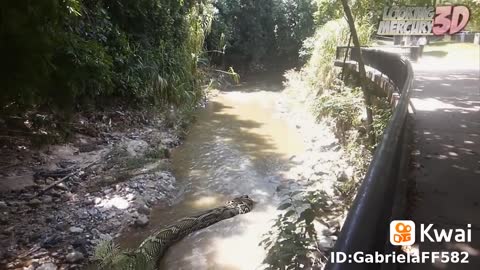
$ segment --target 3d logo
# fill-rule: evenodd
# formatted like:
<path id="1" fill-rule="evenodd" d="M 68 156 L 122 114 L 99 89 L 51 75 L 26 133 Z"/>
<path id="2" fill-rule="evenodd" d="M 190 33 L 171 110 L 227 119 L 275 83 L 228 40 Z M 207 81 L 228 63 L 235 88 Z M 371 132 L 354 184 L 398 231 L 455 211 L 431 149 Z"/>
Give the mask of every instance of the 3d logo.
<path id="1" fill-rule="evenodd" d="M 465 28 L 470 18 L 470 12 L 468 8 L 464 6 L 438 6 L 436 7 L 386 7 L 383 12 L 383 18 L 379 25 L 377 32 L 378 35 L 438 35 L 453 34 L 457 33 Z"/>

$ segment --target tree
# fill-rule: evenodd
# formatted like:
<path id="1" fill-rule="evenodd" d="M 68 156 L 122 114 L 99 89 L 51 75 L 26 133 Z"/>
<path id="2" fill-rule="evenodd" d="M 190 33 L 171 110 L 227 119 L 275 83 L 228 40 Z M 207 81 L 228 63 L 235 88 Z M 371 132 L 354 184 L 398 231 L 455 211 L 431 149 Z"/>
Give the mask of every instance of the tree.
<path id="1" fill-rule="evenodd" d="M 353 17 L 347 0 L 341 0 L 345 15 L 350 29 L 351 35 L 354 45 L 352 49 L 358 56 L 357 60 L 359 67 L 360 82 L 364 98 L 364 102 L 366 107 L 367 121 L 367 132 L 369 141 L 373 146 L 375 143 L 375 139 L 373 127 L 373 118 L 371 106 L 370 94 L 367 87 L 366 78 L 366 72 L 361 51 L 361 45 L 356 31 L 355 22 Z"/>
<path id="2" fill-rule="evenodd" d="M 213 3 L 218 12 L 214 15 L 212 31 L 207 40 L 208 51 L 222 50 L 224 45 L 220 40 L 225 40 L 225 59 L 215 59 L 218 65 L 221 60 L 226 61 L 224 68 L 233 66 L 242 73 L 275 68 L 288 68 L 298 63 L 298 53 L 305 39 L 314 33 L 314 21 L 313 14 L 315 10 L 311 0 L 218 0 Z"/>

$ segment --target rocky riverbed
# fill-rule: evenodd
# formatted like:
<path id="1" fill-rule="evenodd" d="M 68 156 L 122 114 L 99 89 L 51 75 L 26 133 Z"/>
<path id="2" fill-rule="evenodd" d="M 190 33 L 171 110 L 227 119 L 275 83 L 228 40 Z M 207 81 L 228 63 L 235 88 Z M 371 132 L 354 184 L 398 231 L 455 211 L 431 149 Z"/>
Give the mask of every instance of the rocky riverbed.
<path id="1" fill-rule="evenodd" d="M 153 205 L 170 204 L 178 195 L 175 178 L 170 171 L 169 151 L 180 143 L 179 135 L 181 128 L 175 125 L 168 125 L 166 119 L 154 118 L 144 122 L 116 128 L 111 119 L 105 118 L 100 122 L 80 117 L 75 120 L 95 131 L 94 135 L 90 134 L 76 133 L 70 143 L 47 146 L 36 150 L 26 145 L 7 145 L 3 147 L 4 155 L 1 160 L 10 165 L 0 173 L 0 269 L 79 269 L 88 264 L 96 244 L 103 239 L 111 239 L 117 236 L 124 230 L 131 227 L 141 227 L 148 224 L 150 210 Z M 116 112 L 122 116 L 116 121 L 127 123 L 131 115 L 121 112 Z"/>

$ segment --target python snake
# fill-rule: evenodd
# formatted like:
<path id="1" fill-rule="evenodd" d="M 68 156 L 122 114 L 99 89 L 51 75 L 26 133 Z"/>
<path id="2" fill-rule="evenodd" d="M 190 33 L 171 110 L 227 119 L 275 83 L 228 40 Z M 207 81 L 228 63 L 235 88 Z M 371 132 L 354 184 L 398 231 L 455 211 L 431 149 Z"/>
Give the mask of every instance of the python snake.
<path id="1" fill-rule="evenodd" d="M 105 269 L 126 270 L 139 270 L 156 269 L 160 260 L 170 246 L 177 242 L 188 235 L 193 232 L 207 227 L 223 220 L 228 219 L 240 214 L 244 214 L 250 212 L 254 206 L 254 201 L 246 195 L 235 198 L 228 202 L 223 206 L 215 208 L 194 216 L 181 219 L 155 233 L 143 241 L 137 249 L 129 252 L 124 252 L 110 264 L 101 268 Z"/>

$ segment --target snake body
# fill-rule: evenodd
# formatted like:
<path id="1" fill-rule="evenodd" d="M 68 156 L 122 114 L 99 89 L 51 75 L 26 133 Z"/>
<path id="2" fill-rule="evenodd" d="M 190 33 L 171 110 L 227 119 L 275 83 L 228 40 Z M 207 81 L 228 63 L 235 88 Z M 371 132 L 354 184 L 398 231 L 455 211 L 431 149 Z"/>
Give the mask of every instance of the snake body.
<path id="1" fill-rule="evenodd" d="M 116 260 L 106 269 L 138 270 L 155 269 L 163 256 L 170 246 L 177 242 L 191 233 L 202 229 L 223 220 L 231 218 L 237 215 L 250 212 L 254 203 L 252 199 L 245 195 L 236 198 L 228 202 L 223 206 L 212 209 L 194 216 L 183 218 L 164 228 L 158 231 L 144 240 L 136 250 L 122 253 L 120 257 Z"/>

